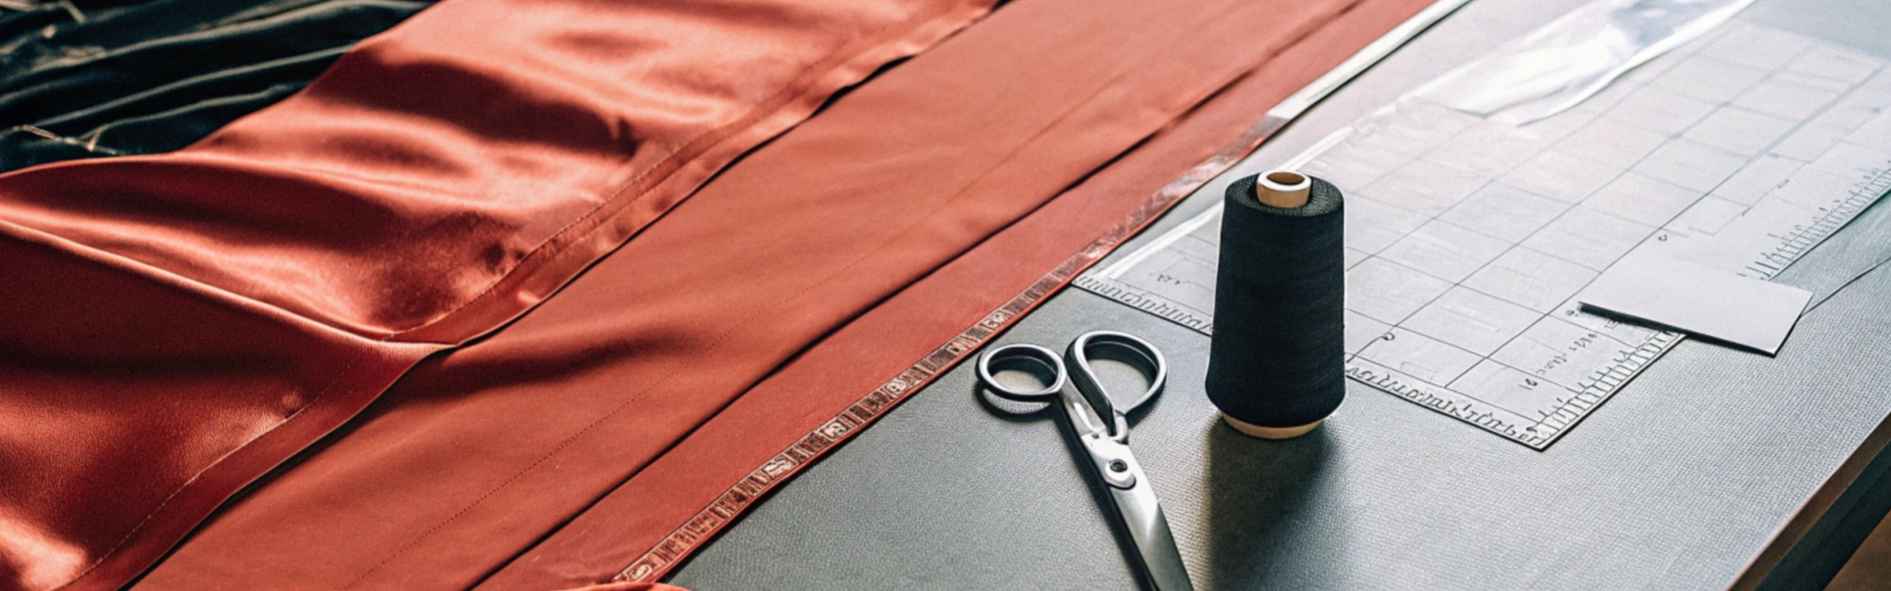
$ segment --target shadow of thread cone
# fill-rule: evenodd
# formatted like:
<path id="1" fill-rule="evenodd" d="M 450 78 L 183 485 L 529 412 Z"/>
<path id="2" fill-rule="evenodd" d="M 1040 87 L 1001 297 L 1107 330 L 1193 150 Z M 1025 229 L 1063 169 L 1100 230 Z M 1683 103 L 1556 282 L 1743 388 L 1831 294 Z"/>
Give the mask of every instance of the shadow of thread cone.
<path id="1" fill-rule="evenodd" d="M 1302 437 L 1281 441 L 1260 440 L 1243 435 L 1220 421 L 1219 417 L 1205 417 L 1213 423 L 1205 430 L 1207 504 L 1201 523 L 1206 527 L 1207 555 L 1191 566 L 1198 589 L 1232 588 L 1225 581 L 1268 581 L 1271 587 L 1304 588 L 1325 586 L 1331 583 L 1317 580 L 1284 580 L 1272 572 L 1288 553 L 1305 554 L 1306 548 L 1297 548 L 1315 539 L 1333 543 L 1343 531 L 1316 532 L 1311 513 L 1316 504 L 1333 494 L 1333 476 L 1327 469 L 1335 460 L 1335 447 L 1326 428 L 1318 429 Z"/>

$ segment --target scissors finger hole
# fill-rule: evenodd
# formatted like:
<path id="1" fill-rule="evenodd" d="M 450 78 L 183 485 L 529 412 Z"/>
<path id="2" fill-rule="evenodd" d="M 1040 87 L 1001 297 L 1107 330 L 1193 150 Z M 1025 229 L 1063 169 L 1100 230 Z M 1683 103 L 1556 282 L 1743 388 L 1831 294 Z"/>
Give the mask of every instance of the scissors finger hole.
<path id="1" fill-rule="evenodd" d="M 1132 360 L 1118 357 L 1107 357 L 1099 355 L 1088 360 L 1091 371 L 1113 405 L 1126 411 L 1135 407 L 1143 402 L 1143 396 L 1156 384 L 1152 379 L 1153 373 L 1144 369 L 1143 365 Z"/>
<path id="2" fill-rule="evenodd" d="M 978 366 L 979 378 L 983 385 L 1002 397 L 1025 400 L 1038 400 L 1055 395 L 1062 389 L 1065 376 L 1061 361 L 1048 350 L 1030 345 L 1013 345 L 994 349 L 980 357 Z"/>
<path id="3" fill-rule="evenodd" d="M 1074 344 L 1079 374 L 1088 373 L 1092 389 L 1101 391 L 1111 404 L 1126 413 L 1133 412 L 1142 407 L 1162 390 L 1166 381 L 1167 366 L 1159 351 L 1142 339 L 1123 333 L 1097 331 L 1084 335 Z"/>

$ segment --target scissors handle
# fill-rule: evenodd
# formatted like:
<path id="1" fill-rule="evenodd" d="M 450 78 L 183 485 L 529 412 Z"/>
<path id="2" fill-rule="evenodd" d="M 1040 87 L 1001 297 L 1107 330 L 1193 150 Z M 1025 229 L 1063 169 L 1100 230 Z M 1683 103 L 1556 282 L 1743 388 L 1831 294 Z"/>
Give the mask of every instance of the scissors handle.
<path id="1" fill-rule="evenodd" d="M 978 359 L 976 371 L 985 388 L 1002 397 L 1017 400 L 1060 399 L 1073 434 L 1086 452 L 1092 472 L 1103 482 L 1109 495 L 1112 512 L 1128 533 L 1138 554 L 1138 574 L 1149 588 L 1165 591 L 1192 591 L 1192 587 L 1155 492 L 1127 444 L 1127 411 L 1141 406 L 1163 391 L 1167 374 L 1166 360 L 1153 345 L 1133 335 L 1111 331 L 1093 331 L 1074 338 L 1062 358 L 1041 346 L 1019 343 L 990 349 Z M 1106 358 L 1136 366 L 1149 380 L 1149 387 L 1129 404 L 1120 406 L 1104 389 L 1090 361 Z M 998 381 L 994 371 L 1019 370 L 1036 374 L 1042 387 L 1020 388 Z"/>
<path id="2" fill-rule="evenodd" d="M 1106 425 L 1111 436 L 1121 441 L 1127 438 L 1126 413 L 1145 404 L 1163 391 L 1166 383 L 1167 363 L 1160 350 L 1141 338 L 1125 333 L 1113 331 L 1092 331 L 1080 335 L 1071 342 L 1065 353 L 1065 364 L 1069 374 L 1069 379 L 1089 402 Z M 1134 366 L 1148 378 L 1149 384 L 1144 392 L 1129 403 L 1119 407 L 1100 382 L 1091 362 L 1092 357 L 1127 363 Z"/>
<path id="3" fill-rule="evenodd" d="M 1087 357 L 1080 349 L 1069 357 L 1086 368 L 1083 378 L 1089 386 L 1073 387 L 1071 375 L 1063 359 L 1044 347 L 1028 344 L 1013 344 L 990 349 L 979 357 L 976 368 L 982 387 L 1003 398 L 1022 401 L 1058 401 L 1079 434 L 1106 434 L 1121 442 L 1127 435 L 1126 417 L 1114 410 L 1107 397 L 1096 384 L 1094 376 L 1089 373 Z M 1036 375 L 1040 387 L 1020 387 L 998 380 L 996 372 L 1005 370 L 1022 371 Z M 1089 336 L 1079 337 L 1078 344 Z"/>
<path id="4" fill-rule="evenodd" d="M 1060 396 L 1068 382 L 1068 373 L 1063 362 L 1055 353 L 1041 346 L 1029 344 L 1013 344 L 990 349 L 978 358 L 976 369 L 981 386 L 1004 398 L 1023 401 L 1040 401 Z M 1043 386 L 1036 388 L 1023 388 L 1010 385 L 996 378 L 995 371 L 1016 370 L 1028 372 L 1039 378 Z"/>

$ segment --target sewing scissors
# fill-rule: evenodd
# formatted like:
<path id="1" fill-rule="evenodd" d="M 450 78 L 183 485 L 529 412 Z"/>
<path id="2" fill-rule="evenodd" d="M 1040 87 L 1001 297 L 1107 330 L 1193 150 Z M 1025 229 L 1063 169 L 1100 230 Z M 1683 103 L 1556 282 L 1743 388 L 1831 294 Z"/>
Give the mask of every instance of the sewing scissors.
<path id="1" fill-rule="evenodd" d="M 1000 397 L 1022 401 L 1059 401 L 1075 437 L 1087 454 L 1091 471 L 1106 488 L 1112 512 L 1130 536 L 1139 559 L 1138 572 L 1146 586 L 1162 591 L 1193 590 L 1155 492 L 1127 444 L 1128 430 L 1127 414 L 1160 394 L 1166 381 L 1167 363 L 1160 351 L 1144 340 L 1126 333 L 1094 330 L 1074 338 L 1061 358 L 1050 350 L 1034 344 L 1013 344 L 990 349 L 978 358 L 977 371 L 981 385 Z M 1149 388 L 1131 404 L 1119 407 L 1106 392 L 1090 363 L 1093 355 L 1098 359 L 1108 359 L 1136 366 L 1149 380 Z M 1029 372 L 1049 384 L 1040 388 L 1019 388 L 997 380 L 994 371 L 1012 370 Z"/>

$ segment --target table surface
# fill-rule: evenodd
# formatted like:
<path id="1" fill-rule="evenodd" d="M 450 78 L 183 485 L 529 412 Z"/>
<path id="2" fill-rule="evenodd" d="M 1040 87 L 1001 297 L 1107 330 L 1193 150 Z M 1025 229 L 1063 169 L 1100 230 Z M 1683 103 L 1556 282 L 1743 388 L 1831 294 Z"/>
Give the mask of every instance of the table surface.
<path id="1" fill-rule="evenodd" d="M 996 341 L 1061 344 L 1081 331 L 1107 327 L 1144 336 L 1164 350 L 1173 364 L 1168 391 L 1135 426 L 1131 443 L 1157 489 L 1197 588 L 1721 588 L 1737 582 L 1757 562 L 1764 571 L 1815 526 L 1879 449 L 1891 403 L 1891 269 L 1862 274 L 1891 255 L 1891 207 L 1880 203 L 1777 279 L 1814 291 L 1816 305 L 1774 359 L 1696 340 L 1686 340 L 1545 452 L 1531 450 L 1360 384 L 1350 382 L 1345 405 L 1323 429 L 1287 443 L 1248 439 L 1221 425 L 1201 389 L 1209 339 L 1195 332 L 1074 288 L 1063 291 Z M 969 362 L 950 372 L 773 495 L 678 571 L 671 581 L 695 589 L 814 588 L 1133 588 L 1134 578 L 1117 537 L 1052 419 L 1003 415 L 1026 408 L 981 403 Z M 1278 162 L 1444 71 L 1555 17 L 1582 0 L 1476 0 L 1313 109 L 1241 166 L 1250 171 Z M 1761 0 L 1737 17 L 1891 56 L 1891 4 L 1869 0 Z M 1192 197 L 1139 239 L 1144 240 L 1208 207 L 1221 193 L 1217 182 Z"/>

